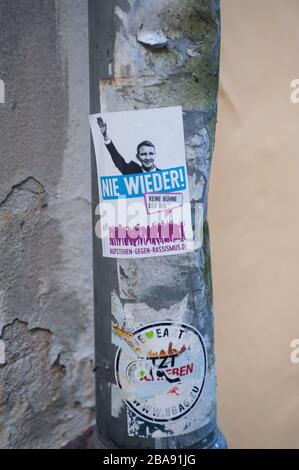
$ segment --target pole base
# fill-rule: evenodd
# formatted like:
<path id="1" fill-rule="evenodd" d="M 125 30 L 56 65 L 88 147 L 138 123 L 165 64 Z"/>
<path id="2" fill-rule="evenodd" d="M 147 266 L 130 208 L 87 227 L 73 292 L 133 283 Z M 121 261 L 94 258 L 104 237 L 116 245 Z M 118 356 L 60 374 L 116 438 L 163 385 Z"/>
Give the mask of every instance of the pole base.
<path id="1" fill-rule="evenodd" d="M 191 448 L 193 449 L 219 449 L 219 450 L 228 448 L 227 442 L 222 432 L 217 428 L 215 432 L 215 436 L 212 443 L 208 446 L 206 446 L 201 442 Z M 111 443 L 110 447 L 106 447 L 98 438 L 97 433 L 95 429 L 89 441 L 88 446 L 89 449 L 105 449 L 107 450 L 120 449 L 120 448 Z M 155 450 L 160 450 L 158 449 L 152 449 Z"/>
<path id="2" fill-rule="evenodd" d="M 219 428 L 217 428 L 217 438 L 213 445 L 209 448 L 212 449 L 228 449 L 228 445 L 224 435 L 223 434 Z"/>

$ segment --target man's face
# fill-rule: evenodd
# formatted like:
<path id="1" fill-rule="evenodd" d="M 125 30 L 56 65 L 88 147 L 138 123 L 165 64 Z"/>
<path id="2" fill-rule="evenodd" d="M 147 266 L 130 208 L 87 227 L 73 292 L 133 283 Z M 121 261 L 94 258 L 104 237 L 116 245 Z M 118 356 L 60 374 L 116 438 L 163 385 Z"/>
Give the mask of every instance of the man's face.
<path id="1" fill-rule="evenodd" d="M 144 169 L 148 171 L 152 169 L 154 167 L 155 155 L 155 148 L 151 146 L 141 146 L 138 153 L 137 157 L 141 164 Z"/>

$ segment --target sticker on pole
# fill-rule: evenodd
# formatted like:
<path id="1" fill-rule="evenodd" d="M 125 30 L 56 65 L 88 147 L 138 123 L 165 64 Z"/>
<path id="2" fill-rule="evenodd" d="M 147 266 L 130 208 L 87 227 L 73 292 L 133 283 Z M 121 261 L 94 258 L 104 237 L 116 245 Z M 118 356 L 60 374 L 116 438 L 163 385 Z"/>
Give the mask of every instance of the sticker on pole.
<path id="1" fill-rule="evenodd" d="M 173 424 L 184 417 L 189 416 L 200 397 L 204 386 L 206 374 L 206 354 L 204 344 L 200 334 L 196 329 L 186 324 L 163 321 L 163 322 L 146 325 L 133 332 L 123 330 L 113 331 L 125 345 L 118 349 L 115 365 L 116 382 L 128 407 L 136 415 L 147 422 L 149 430 L 152 422 L 153 433 L 158 429 L 167 434 L 168 430 L 172 435 L 177 435 L 192 431 L 192 418 L 184 421 L 184 427 Z"/>
<path id="2" fill-rule="evenodd" d="M 100 231 L 96 231 L 97 236 L 102 237 L 103 256 L 115 258 L 127 258 L 148 257 L 184 253 L 194 249 L 190 202 L 186 164 L 182 110 L 181 106 L 144 110 L 96 114 L 89 117 L 96 155 L 99 193 L 100 223 Z"/>

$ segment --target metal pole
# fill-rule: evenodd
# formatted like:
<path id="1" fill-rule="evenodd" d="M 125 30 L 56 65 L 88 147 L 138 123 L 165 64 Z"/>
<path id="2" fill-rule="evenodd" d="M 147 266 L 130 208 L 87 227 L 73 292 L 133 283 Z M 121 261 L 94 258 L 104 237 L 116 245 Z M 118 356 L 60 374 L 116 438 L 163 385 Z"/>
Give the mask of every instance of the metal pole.
<path id="1" fill-rule="evenodd" d="M 89 0 L 91 112 L 143 109 L 181 105 L 183 107 L 185 143 L 193 222 L 196 218 L 196 203 L 202 203 L 204 208 L 203 241 L 201 248 L 187 254 L 141 259 L 112 259 L 103 257 L 101 241 L 94 233 L 99 217 L 95 214 L 99 199 L 95 156 L 92 152 L 93 249 L 94 257 L 96 396 L 97 419 L 95 445 L 99 448 L 144 448 L 148 449 L 223 448 L 227 445 L 216 424 L 216 388 L 213 325 L 212 289 L 207 216 L 207 192 L 215 133 L 218 84 L 220 29 L 219 0 Z M 111 319 L 114 309 L 139 313 L 138 328 L 143 323 L 162 324 L 158 334 L 168 334 L 172 326 L 172 314 L 175 327 L 179 319 L 201 355 L 204 378 L 201 389 L 195 386 L 178 406 L 178 410 L 166 410 L 167 403 L 161 403 L 161 409 L 153 413 L 132 399 L 132 404 L 123 399 L 117 377 L 118 348 L 111 342 Z M 180 393 L 173 388 L 172 394 Z"/>

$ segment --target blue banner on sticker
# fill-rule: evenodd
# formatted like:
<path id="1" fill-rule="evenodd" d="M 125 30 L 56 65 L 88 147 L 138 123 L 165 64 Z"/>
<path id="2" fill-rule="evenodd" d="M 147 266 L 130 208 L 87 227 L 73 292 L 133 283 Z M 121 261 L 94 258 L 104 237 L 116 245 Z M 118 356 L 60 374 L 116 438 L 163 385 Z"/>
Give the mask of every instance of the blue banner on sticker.
<path id="1" fill-rule="evenodd" d="M 161 192 L 165 193 L 169 193 L 177 191 L 182 191 L 186 189 L 186 175 L 185 166 L 163 170 L 139 174 L 100 177 L 101 191 L 103 200 L 111 200 L 121 198 L 137 198 L 142 196 L 147 193 L 157 193 Z"/>

